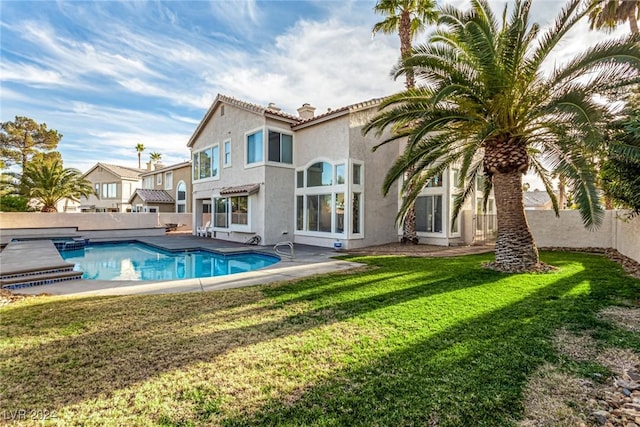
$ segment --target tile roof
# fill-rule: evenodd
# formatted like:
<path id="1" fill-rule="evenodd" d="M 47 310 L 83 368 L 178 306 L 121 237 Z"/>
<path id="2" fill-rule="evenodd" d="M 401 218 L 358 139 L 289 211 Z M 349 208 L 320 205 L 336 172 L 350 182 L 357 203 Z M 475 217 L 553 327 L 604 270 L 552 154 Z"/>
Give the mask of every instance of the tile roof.
<path id="1" fill-rule="evenodd" d="M 292 115 L 281 111 L 280 109 L 267 107 L 262 106 L 237 99 L 226 95 L 218 94 L 216 101 L 224 102 L 230 105 L 233 105 L 247 110 L 256 112 L 261 114 L 268 113 L 298 122 L 300 119 L 298 116 Z"/>
<path id="2" fill-rule="evenodd" d="M 325 113 L 306 119 L 282 111 L 278 108 L 266 107 L 244 101 L 228 96 L 222 94 L 218 94 L 189 140 L 187 146 L 191 147 L 219 104 L 224 103 L 238 107 L 258 114 L 276 116 L 289 122 L 292 128 L 315 124 L 350 112 L 354 112 L 363 109 L 370 108 L 379 104 L 384 98 L 378 98 L 356 103 L 335 109 L 331 109 Z"/>
<path id="3" fill-rule="evenodd" d="M 145 203 L 174 203 L 175 201 L 171 195 L 167 191 L 163 190 L 143 189 L 136 189 L 134 193 L 129 200 L 130 203 L 136 195 Z"/>
<path id="4" fill-rule="evenodd" d="M 104 163 L 98 162 L 95 166 L 85 173 L 85 176 L 89 174 L 94 169 L 99 166 L 107 170 L 113 174 L 123 179 L 139 180 L 142 173 L 146 172 L 146 169 L 141 169 Z"/>
<path id="5" fill-rule="evenodd" d="M 375 98 L 365 101 L 360 102 L 345 106 L 335 109 L 331 109 L 326 112 L 322 114 L 317 115 L 308 119 L 302 119 L 298 118 L 298 122 L 291 127 L 294 128 L 316 122 L 321 122 L 328 119 L 332 118 L 334 116 L 338 116 L 350 112 L 354 112 L 359 110 L 364 109 L 370 108 L 380 104 L 384 98 Z"/>
<path id="6" fill-rule="evenodd" d="M 163 172 L 178 169 L 184 167 L 191 167 L 191 161 L 186 161 L 177 164 L 166 166 L 161 167 L 163 168 L 156 169 L 152 171 L 147 170 L 146 169 L 144 173 L 141 173 L 141 176 L 147 176 L 152 175 L 159 172 Z"/>
<path id="7" fill-rule="evenodd" d="M 248 184 L 239 186 L 231 187 L 225 187 L 220 190 L 220 195 L 248 194 L 249 195 L 254 194 L 258 192 L 260 188 L 260 184 Z"/>

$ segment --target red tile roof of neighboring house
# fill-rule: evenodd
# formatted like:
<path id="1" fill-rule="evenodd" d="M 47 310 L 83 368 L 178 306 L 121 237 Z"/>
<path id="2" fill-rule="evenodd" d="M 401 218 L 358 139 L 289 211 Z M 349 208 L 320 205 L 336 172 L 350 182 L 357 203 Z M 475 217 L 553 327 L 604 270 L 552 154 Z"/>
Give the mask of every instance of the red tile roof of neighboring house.
<path id="1" fill-rule="evenodd" d="M 220 191 L 220 195 L 229 195 L 246 194 L 250 195 L 258 192 L 260 188 L 260 184 L 248 184 L 239 186 L 222 188 Z"/>
<path id="2" fill-rule="evenodd" d="M 186 161 L 180 163 L 161 167 L 152 171 L 148 170 L 140 175 L 143 176 L 148 176 L 156 174 L 156 173 L 169 171 L 182 168 L 185 167 L 191 167 L 191 161 Z"/>
<path id="3" fill-rule="evenodd" d="M 143 189 L 136 189 L 133 195 L 130 197 L 129 202 L 130 204 L 132 202 L 136 195 L 145 203 L 174 203 L 175 201 L 171 195 L 167 191 L 163 190 Z"/>

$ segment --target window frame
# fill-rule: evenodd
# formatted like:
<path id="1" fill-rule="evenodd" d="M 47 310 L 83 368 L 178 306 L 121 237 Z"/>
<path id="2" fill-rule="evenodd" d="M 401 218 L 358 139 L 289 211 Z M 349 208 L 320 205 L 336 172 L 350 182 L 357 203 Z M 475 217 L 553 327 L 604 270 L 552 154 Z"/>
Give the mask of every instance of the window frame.
<path id="1" fill-rule="evenodd" d="M 275 127 L 266 127 L 266 136 L 263 141 L 266 141 L 266 162 L 272 164 L 280 166 L 284 166 L 293 167 L 294 163 L 294 135 L 289 131 Z M 279 136 L 278 146 L 279 160 L 273 160 L 270 158 L 271 150 L 271 133 L 278 134 Z M 283 143 L 283 134 L 291 138 L 291 145 L 290 149 L 291 157 L 291 162 L 287 162 L 283 161 Z"/>
<path id="2" fill-rule="evenodd" d="M 294 177 L 294 184 L 295 190 L 294 201 L 295 207 L 293 216 L 294 226 L 296 235 L 311 237 L 340 239 L 363 238 L 362 233 L 352 233 L 350 222 L 352 217 L 351 208 L 351 187 L 348 175 L 350 159 L 342 159 L 334 161 L 324 158 L 316 158 L 305 165 L 297 168 Z M 323 168 L 324 175 L 330 175 L 331 185 L 308 186 L 308 169 L 319 163 L 326 164 Z M 343 183 L 337 185 L 336 166 L 344 166 L 345 179 Z M 324 217 L 325 227 L 328 221 L 331 225 L 329 231 L 320 231 L 321 221 Z M 312 204 L 317 206 L 315 222 L 313 227 L 311 215 Z M 323 203 L 330 202 L 328 212 L 322 210 Z M 298 187 L 298 179 L 302 173 L 302 187 Z M 315 199 L 318 203 L 313 203 L 310 199 Z M 359 193 L 363 191 L 357 185 Z M 362 220 L 360 226 L 362 230 Z"/>
<path id="3" fill-rule="evenodd" d="M 173 188 L 173 171 L 168 171 L 164 173 L 164 189 L 167 190 L 172 190 Z"/>
<path id="4" fill-rule="evenodd" d="M 244 164 L 245 168 L 249 168 L 254 167 L 261 166 L 265 164 L 265 127 L 259 127 L 246 132 L 245 131 L 243 144 L 244 148 Z M 260 132 L 262 135 L 261 147 L 260 152 L 261 158 L 252 162 L 249 162 L 249 156 L 250 152 L 249 147 L 249 137 Z"/>
<path id="5" fill-rule="evenodd" d="M 216 180 L 220 179 L 220 143 L 215 143 L 197 150 L 192 150 L 192 182 L 203 182 Z M 200 178 L 202 171 L 202 166 L 200 163 L 200 153 L 204 152 L 208 150 L 210 175 Z M 198 171 L 198 178 L 196 178 L 196 171 Z"/>
<path id="6" fill-rule="evenodd" d="M 212 215 L 213 219 L 212 224 L 212 228 L 216 231 L 233 232 L 231 231 L 244 232 L 252 232 L 252 223 L 251 219 L 252 209 L 252 196 L 245 194 L 241 194 L 239 195 L 220 195 L 212 197 Z M 246 198 L 246 206 L 247 208 L 246 217 L 247 224 L 233 223 L 233 210 L 232 199 L 234 198 Z M 226 227 L 218 226 L 216 224 L 215 218 L 216 212 L 217 200 L 225 200 L 226 212 Z"/>
<path id="7" fill-rule="evenodd" d="M 224 168 L 229 167 L 232 165 L 232 142 L 230 139 L 226 139 L 228 140 L 223 141 L 223 149 L 222 158 L 223 166 Z M 227 147 L 229 148 L 228 153 L 227 151 Z M 228 160 L 227 157 L 227 153 L 228 155 Z"/>
<path id="8" fill-rule="evenodd" d="M 180 180 L 177 185 L 175 191 L 176 209 L 176 213 L 186 213 L 188 212 L 187 208 L 188 194 L 188 189 L 185 181 L 184 180 Z M 183 200 L 179 198 L 180 190 L 181 185 L 184 186 L 184 192 L 185 196 L 184 200 Z M 183 205 L 184 207 L 184 212 L 180 212 L 178 207 Z"/>
<path id="9" fill-rule="evenodd" d="M 162 173 L 158 173 L 157 175 L 156 173 L 156 185 L 162 185 L 163 181 L 163 175 Z"/>
<path id="10" fill-rule="evenodd" d="M 446 236 L 448 221 L 446 221 L 445 210 L 445 194 L 441 192 L 433 193 L 422 193 L 416 198 L 416 204 L 420 198 L 431 198 L 431 209 L 432 217 L 431 224 L 426 223 L 433 230 L 435 229 L 437 215 L 436 208 L 435 198 L 440 197 L 440 210 L 439 214 L 440 218 L 440 231 L 435 231 L 417 230 L 418 219 L 416 219 L 416 232 L 421 235 L 438 236 Z M 442 188 L 440 187 L 430 187 L 433 188 Z M 430 212 L 426 212 L 428 216 Z"/>
<path id="11" fill-rule="evenodd" d="M 117 199 L 118 197 L 118 187 L 117 182 L 103 182 L 101 190 L 102 190 L 101 195 L 102 195 L 101 199 Z M 114 195 L 112 196 L 108 195 L 111 193 L 111 189 L 114 189 Z"/>

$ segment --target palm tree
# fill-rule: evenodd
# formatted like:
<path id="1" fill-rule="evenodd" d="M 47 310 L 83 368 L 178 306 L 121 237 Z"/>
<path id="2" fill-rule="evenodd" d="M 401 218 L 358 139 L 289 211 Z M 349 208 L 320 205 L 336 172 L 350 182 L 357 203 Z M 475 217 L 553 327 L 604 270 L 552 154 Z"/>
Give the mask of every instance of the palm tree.
<path id="1" fill-rule="evenodd" d="M 628 21 L 632 34 L 636 34 L 639 32 L 638 25 L 638 19 L 640 12 L 640 0 L 590 0 L 593 8 L 589 15 L 590 29 L 603 29 L 609 31 L 614 30 L 618 25 Z"/>
<path id="2" fill-rule="evenodd" d="M 434 23 L 437 18 L 437 13 L 435 0 L 379 0 L 374 7 L 374 12 L 386 16 L 385 20 L 375 24 L 372 31 L 374 36 L 378 31 L 387 34 L 398 33 L 400 40 L 400 51 L 402 60 L 406 59 L 411 55 L 412 47 L 412 41 L 417 33 L 424 30 L 426 24 Z M 403 242 L 411 241 L 417 244 L 417 237 L 415 224 L 416 218 L 414 206 L 410 206 L 403 222 Z M 410 89 L 416 85 L 413 71 L 408 68 L 405 73 L 405 88 Z"/>
<path id="3" fill-rule="evenodd" d="M 538 253 L 525 216 L 522 197 L 522 176 L 529 168 L 541 176 L 557 213 L 558 209 L 549 174 L 542 163 L 542 159 L 556 173 L 563 175 L 572 189 L 586 227 L 594 227 L 602 223 L 603 211 L 598 202 L 595 171 L 586 155 L 602 142 L 602 125 L 610 116 L 606 105 L 596 101 L 596 96 L 633 83 L 640 75 L 640 37 L 633 35 L 621 40 L 604 42 L 590 48 L 547 73 L 543 70 L 543 64 L 570 29 L 594 9 L 590 7 L 581 8 L 582 0 L 571 0 L 562 10 L 551 28 L 542 33 L 539 24 L 529 24 L 531 0 L 517 0 L 510 15 L 505 11 L 500 25 L 486 0 L 472 0 L 472 8 L 466 12 L 448 6 L 441 10 L 439 22 L 442 26 L 430 35 L 429 42 L 414 49 L 414 54 L 396 70 L 399 76 L 407 69 L 412 69 L 425 85 L 389 97 L 382 102 L 381 111 L 365 126 L 364 133 L 375 129 L 378 136 L 389 127 L 393 134 L 380 144 L 408 138 L 408 147 L 387 173 L 383 187 L 385 194 L 408 170 L 412 170 L 403 187 L 413 185 L 398 213 L 400 219 L 425 184 L 453 164 L 459 165 L 462 190 L 456 197 L 453 208 L 453 221 L 457 217 L 465 200 L 473 193 L 476 176 L 484 175 L 484 195 L 494 189 L 498 229 L 493 268 L 504 271 L 532 271 L 540 268 Z"/>
<path id="4" fill-rule="evenodd" d="M 82 174 L 79 170 L 71 168 L 63 168 L 61 163 L 57 160 L 42 162 L 32 162 L 28 163 L 23 172 L 21 185 L 24 192 L 28 197 L 37 200 L 43 205 L 41 209 L 42 212 L 57 212 L 56 205 L 58 201 L 67 198 L 77 201 L 82 196 L 87 197 L 94 193 L 93 187 L 91 182 L 84 178 Z"/>
<path id="5" fill-rule="evenodd" d="M 144 145 L 142 143 L 138 143 L 135 148 L 137 152 L 138 158 L 138 168 L 141 169 L 141 154 L 145 149 Z"/>
<path id="6" fill-rule="evenodd" d="M 150 160 L 154 163 L 156 163 L 161 160 L 162 154 L 158 152 L 154 152 L 150 153 Z"/>

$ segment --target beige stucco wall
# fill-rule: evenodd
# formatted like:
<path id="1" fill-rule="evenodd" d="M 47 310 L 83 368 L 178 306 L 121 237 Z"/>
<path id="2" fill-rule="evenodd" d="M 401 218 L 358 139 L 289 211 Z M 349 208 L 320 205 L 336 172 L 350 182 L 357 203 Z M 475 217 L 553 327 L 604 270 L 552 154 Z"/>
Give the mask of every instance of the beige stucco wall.
<path id="1" fill-rule="evenodd" d="M 601 227 L 593 231 L 587 230 L 583 224 L 579 212 L 575 210 L 562 210 L 558 218 L 553 211 L 537 210 L 526 211 L 527 220 L 537 245 L 541 247 L 570 247 L 574 248 L 587 247 L 598 247 L 609 248 L 614 247 L 614 241 L 615 217 L 612 211 L 607 211 Z"/>
<path id="2" fill-rule="evenodd" d="M 640 262 L 640 217 L 637 217 L 632 220 L 616 220 L 616 246 L 618 251 L 624 255 L 629 257 L 639 262 Z"/>
<path id="3" fill-rule="evenodd" d="M 162 213 L 158 214 L 130 213 L 30 213 L 6 212 L 0 214 L 0 244 L 7 244 L 12 238 L 21 237 L 27 238 L 80 235 L 84 237 L 120 237 L 150 235 L 161 235 L 165 233 L 164 224 L 180 224 L 181 229 L 191 229 L 191 214 Z"/>
<path id="4" fill-rule="evenodd" d="M 583 248 L 587 247 L 614 248 L 624 255 L 640 262 L 640 217 L 633 220 L 625 221 L 620 218 L 623 212 L 617 211 L 606 211 L 602 225 L 596 230 L 590 231 L 584 227 L 579 212 L 574 210 L 560 210 L 560 218 L 556 217 L 553 211 L 535 210 L 525 211 L 528 222 L 536 243 L 540 247 L 560 247 Z"/>
<path id="5" fill-rule="evenodd" d="M 149 228 L 168 223 L 176 223 L 190 225 L 190 214 L 163 213 L 159 214 L 151 213 L 41 213 L 2 212 L 0 216 L 0 234 L 12 229 L 24 228 L 28 229 L 66 227 L 75 227 L 79 230 L 104 230 Z"/>
<path id="6" fill-rule="evenodd" d="M 399 145 L 395 143 L 386 144 L 373 152 L 372 148 L 388 135 L 387 131 L 380 137 L 375 137 L 374 132 L 363 136 L 362 128 L 377 112 L 377 107 L 350 114 L 349 144 L 350 158 L 364 161 L 364 196 L 363 204 L 364 238 L 360 240 L 354 240 L 348 243 L 350 248 L 355 248 L 398 241 L 395 219 L 398 209 L 398 196 L 397 187 L 393 186 L 385 198 L 382 193 L 382 186 L 385 175 L 399 154 Z"/>
<path id="7" fill-rule="evenodd" d="M 265 210 L 266 214 L 264 218 L 263 244 L 267 244 L 272 245 L 280 241 L 289 241 L 293 239 L 294 233 L 295 215 L 294 180 L 295 172 L 293 168 L 276 167 L 270 166 L 266 168 L 265 184 L 264 188 L 265 192 Z"/>

